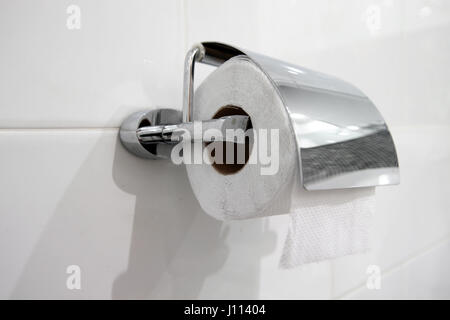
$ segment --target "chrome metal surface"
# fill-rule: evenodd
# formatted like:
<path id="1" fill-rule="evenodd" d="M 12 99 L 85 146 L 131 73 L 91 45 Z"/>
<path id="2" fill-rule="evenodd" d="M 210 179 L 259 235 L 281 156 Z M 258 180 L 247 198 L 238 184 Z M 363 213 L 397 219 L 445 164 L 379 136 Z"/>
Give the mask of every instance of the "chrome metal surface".
<path id="1" fill-rule="evenodd" d="M 170 125 L 179 124 L 182 119 L 182 114 L 180 111 L 172 109 L 156 109 L 158 110 L 146 111 L 142 111 L 131 114 L 122 124 L 119 133 L 120 139 L 124 147 L 133 154 L 139 157 L 149 159 L 166 159 L 170 158 L 170 153 L 172 149 L 173 145 L 168 143 L 148 143 L 139 139 L 137 132 L 141 128 L 146 128 L 149 130 L 158 130 L 158 128 Z"/>
<path id="2" fill-rule="evenodd" d="M 142 143 L 176 143 L 182 140 L 183 135 L 187 132 L 191 138 L 191 141 L 201 141 L 205 142 L 222 141 L 228 141 L 227 138 L 230 138 L 229 142 L 238 142 L 226 135 L 227 130 L 235 130 L 240 129 L 244 131 L 247 126 L 249 118 L 248 116 L 237 115 L 233 116 L 228 116 L 217 119 L 199 122 L 197 124 L 202 127 L 198 127 L 192 122 L 181 123 L 176 125 L 147 126 L 136 130 L 137 139 Z M 204 135 L 204 131 L 214 129 L 220 131 L 221 135 L 220 137 L 208 137 Z"/>
<path id="3" fill-rule="evenodd" d="M 308 190 L 318 190 L 399 184 L 399 166 L 394 143 L 384 119 L 367 96 L 354 86 L 338 78 L 258 54 L 216 42 L 204 42 L 205 54 L 201 62 L 217 66 L 234 56 L 245 55 L 257 64 L 268 76 L 284 103 L 290 117 L 298 148 L 300 171 L 303 186 Z"/>
<path id="4" fill-rule="evenodd" d="M 194 75 L 195 61 L 201 61 L 205 54 L 205 49 L 201 44 L 197 44 L 190 49 L 186 55 L 185 60 L 184 68 L 183 91 L 183 122 L 188 122 L 193 121 L 192 116 L 193 107 L 194 81 Z"/>
<path id="5" fill-rule="evenodd" d="M 158 110 L 136 112 L 131 115 L 123 122 L 119 131 L 120 139 L 125 148 L 130 152 L 139 157 L 149 159 L 169 159 L 173 146 L 178 142 L 182 140 L 184 133 L 188 133 L 192 141 L 200 141 L 207 142 L 220 141 L 241 142 L 226 134 L 228 129 L 235 130 L 240 129 L 244 131 L 247 128 L 249 117 L 240 115 L 229 116 L 195 123 L 191 122 L 181 122 L 182 114 L 180 111 L 172 109 L 156 109 Z M 214 129 L 222 134 L 215 137 L 204 136 L 204 131 Z"/>

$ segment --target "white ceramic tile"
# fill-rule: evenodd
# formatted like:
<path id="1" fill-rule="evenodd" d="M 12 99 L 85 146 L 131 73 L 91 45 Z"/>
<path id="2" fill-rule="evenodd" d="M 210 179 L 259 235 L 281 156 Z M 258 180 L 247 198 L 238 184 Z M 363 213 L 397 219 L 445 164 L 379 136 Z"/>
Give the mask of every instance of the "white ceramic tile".
<path id="1" fill-rule="evenodd" d="M 330 261 L 325 261 L 318 263 L 313 263 L 286 270 L 284 269 L 275 268 L 279 263 L 290 219 L 288 215 L 283 215 L 266 218 L 266 228 L 271 231 L 271 238 L 279 239 L 275 243 L 275 249 L 273 253 L 264 257 L 261 262 L 260 289 L 262 299 L 331 299 L 331 279 L 332 273 Z"/>
<path id="2" fill-rule="evenodd" d="M 406 125 L 439 124 L 446 125 L 450 124 L 450 75 L 443 66 L 450 65 L 450 43 L 447 39 L 450 31 L 450 27 L 448 25 L 431 29 L 415 30 L 396 35 L 355 42 L 352 46 L 343 46 L 317 52 L 303 58 L 305 63 L 313 68 L 338 76 L 356 85 L 370 97 L 383 115 L 389 125 Z"/>
<path id="3" fill-rule="evenodd" d="M 92 130 L 0 130 L 0 148 L 7 151 L 0 157 L 0 188 L 2 201 L 0 201 L 0 271 L 1 276 L 0 298 L 252 298 L 329 298 L 331 273 L 329 263 L 312 265 L 289 271 L 278 270 L 278 264 L 287 229 L 287 216 L 223 223 L 207 216 L 200 208 L 191 190 L 184 168 L 162 161 L 148 161 L 139 159 L 126 152 L 117 140 L 117 129 Z M 74 264 L 80 266 L 82 271 L 82 291 L 71 291 L 66 288 L 66 267 Z"/>
<path id="4" fill-rule="evenodd" d="M 186 227 L 175 221 L 170 222 L 181 226 L 173 229 L 173 233 L 178 232 L 183 234 L 183 240 L 171 259 L 167 259 L 167 265 L 161 268 L 161 272 L 152 288 L 148 293 L 147 298 L 167 299 L 295 299 L 330 298 L 331 270 L 329 262 L 311 265 L 291 270 L 281 270 L 278 266 L 286 234 L 288 222 L 288 216 L 248 220 L 223 223 L 207 216 L 204 212 L 198 212 Z M 176 237 L 176 234 L 168 234 L 160 240 L 166 242 L 171 237 Z M 140 268 L 144 270 L 151 269 L 143 267 L 140 262 Z M 130 297 L 129 293 L 119 297 Z M 137 277 L 131 273 L 129 277 Z"/>
<path id="5" fill-rule="evenodd" d="M 210 262 L 218 255 L 224 255 L 224 251 L 228 251 L 223 266 L 211 274 L 206 280 L 199 297 L 205 299 L 323 299 L 330 298 L 331 270 L 329 262 L 312 264 L 289 270 L 279 269 L 279 263 L 285 240 L 289 219 L 287 215 L 258 219 L 253 219 L 242 221 L 233 221 L 225 223 L 221 230 L 221 237 L 225 239 L 225 248 L 207 256 Z M 192 249 L 183 251 L 183 257 L 197 260 L 196 256 L 191 254 Z M 180 269 L 184 264 L 178 264 L 176 259 L 170 268 Z M 194 229 L 195 234 L 201 234 L 200 230 Z"/>
<path id="6" fill-rule="evenodd" d="M 237 1 L 222 0 L 218 1 L 196 0 L 187 2 L 187 9 L 188 43 L 209 40 L 228 42 L 252 50 L 257 50 L 280 57 L 286 57 L 290 59 L 301 56 L 303 53 L 331 47 L 376 35 L 385 35 L 401 31 L 401 10 L 403 1 L 369 0 L 358 0 L 346 1 L 345 6 L 335 1 L 325 0 L 312 1 L 302 0 L 265 0 Z"/>
<path id="7" fill-rule="evenodd" d="M 399 157 L 401 181 L 399 186 L 381 187 L 377 188 L 376 199 L 376 211 L 373 221 L 372 239 L 373 245 L 373 251 L 369 254 L 344 257 L 333 261 L 333 296 L 338 297 L 359 286 L 366 281 L 366 272 L 369 265 L 376 265 L 385 270 L 393 267 L 409 257 L 417 254 L 440 239 L 450 235 L 450 217 L 448 213 L 450 202 L 448 195 L 448 182 L 450 178 L 450 146 L 447 142 L 450 132 L 450 127 L 437 127 L 417 126 L 415 127 L 391 128 L 393 133 Z"/>
<path id="8" fill-rule="evenodd" d="M 450 268 L 450 241 L 448 240 L 430 249 L 425 253 L 418 256 L 389 272 L 384 276 L 381 277 L 380 285 L 379 289 L 375 289 L 369 290 L 366 286 L 344 297 L 348 299 L 450 299 L 450 279 L 447 272 Z"/>
<path id="9" fill-rule="evenodd" d="M 19 0 L 11 2 L 2 2 L 0 13 L 0 86 L 2 90 L 0 97 L 0 128 L 47 127 L 117 127 L 125 117 L 133 111 L 162 105 L 177 108 L 181 108 L 182 69 L 184 54 L 184 37 L 181 0 L 155 1 L 136 0 L 132 1 L 121 0 L 75 1 L 81 12 L 81 29 L 68 30 L 66 23 L 70 15 L 65 11 L 74 1 L 39 0 Z"/>
<path id="10" fill-rule="evenodd" d="M 450 124 L 450 75 L 445 67 L 450 64 L 450 43 L 448 39 L 450 28 L 447 24 L 423 29 L 407 29 L 384 36 L 375 36 L 356 39 L 350 42 L 322 48 L 310 53 L 306 52 L 293 53 L 293 50 L 287 50 L 279 57 L 330 74 L 335 75 L 356 85 L 372 99 L 386 120 L 389 125 Z M 429 112 L 422 112 L 425 108 Z"/>
<path id="11" fill-rule="evenodd" d="M 129 155 L 118 142 L 116 130 L 99 131 L 95 130 L 24 130 L 0 131 L 0 147 L 5 151 L 0 159 L 0 188 L 1 192 L 0 211 L 0 265 L 1 275 L 0 297 L 5 298 L 77 298 L 146 297 L 182 241 L 186 228 L 200 209 L 191 191 L 183 167 L 177 167 L 164 162 L 148 162 Z M 73 264 L 81 266 L 82 275 L 82 289 L 71 291 L 66 288 L 66 267 Z"/>
<path id="12" fill-rule="evenodd" d="M 450 2 L 443 0 L 408 0 L 404 6 L 404 23 L 405 30 L 409 30 L 431 28 L 447 24 L 448 25 L 450 21 Z"/>
<path id="13" fill-rule="evenodd" d="M 2 130 L 0 136 L 2 150 L 8 150 L 1 159 L 1 254 L 2 280 L 2 297 L 81 298 L 93 297 L 140 298 L 196 297 L 215 298 L 330 298 L 330 263 L 314 264 L 289 271 L 277 270 L 278 261 L 285 235 L 285 217 L 233 222 L 225 225 L 206 216 L 199 207 L 191 191 L 183 169 L 163 162 L 149 162 L 132 157 L 117 143 L 116 130 Z M 450 135 L 447 128 L 394 129 L 402 167 L 402 186 L 381 189 L 378 193 L 378 239 L 375 249 L 381 259 L 369 261 L 388 268 L 384 261 L 394 261 L 418 250 L 437 237 L 448 232 L 449 221 L 445 209 L 450 206 L 444 194 L 449 176 L 447 164 L 449 155 L 442 139 Z M 85 275 L 80 293 L 65 289 L 65 266 L 79 263 Z M 354 261 L 340 265 L 348 273 L 357 273 L 358 263 Z M 337 266 L 334 273 L 336 293 L 349 283 L 338 284 L 335 279 L 342 279 Z M 429 187 L 418 198 L 416 192 L 423 184 Z"/>
<path id="14" fill-rule="evenodd" d="M 258 0 L 240 1 L 236 0 L 226 1 L 221 0 L 217 1 L 199 0 L 185 2 L 186 22 L 186 40 L 188 45 L 198 42 L 205 41 L 216 41 L 229 43 L 250 48 L 259 47 L 261 35 L 259 31 L 260 26 L 257 22 L 257 9 Z"/>
<path id="15" fill-rule="evenodd" d="M 202 286 L 198 289 L 199 293 L 198 298 L 207 299 L 272 299 L 329 298 L 331 271 L 328 263 L 312 265 L 292 270 L 281 270 L 278 266 L 286 234 L 288 222 L 288 216 L 227 222 L 221 225 L 216 221 L 199 215 L 186 236 L 185 241 L 169 268 L 167 280 L 162 280 L 161 283 L 169 283 L 163 297 L 188 298 L 193 296 L 183 291 L 181 284 L 194 283 L 198 280 L 201 273 L 207 271 L 208 277 L 202 281 Z"/>

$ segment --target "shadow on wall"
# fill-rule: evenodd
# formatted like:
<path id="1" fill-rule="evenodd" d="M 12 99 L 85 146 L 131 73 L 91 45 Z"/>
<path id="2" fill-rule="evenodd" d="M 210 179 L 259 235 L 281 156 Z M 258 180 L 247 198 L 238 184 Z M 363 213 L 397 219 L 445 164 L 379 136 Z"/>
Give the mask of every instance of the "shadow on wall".
<path id="1" fill-rule="evenodd" d="M 150 161 L 137 158 L 127 152 L 119 142 L 116 131 L 102 134 L 66 189 L 41 234 L 25 266 L 16 266 L 23 270 L 10 298 L 54 298 L 63 299 L 112 298 L 119 299 L 174 298 L 259 298 L 260 264 L 262 256 L 273 250 L 275 241 L 274 233 L 264 228 L 262 218 L 234 223 L 223 223 L 210 217 L 202 211 L 190 187 L 184 166 L 176 166 L 167 161 Z M 82 290 L 68 290 L 66 286 L 66 267 L 74 263 L 79 264 L 82 270 Z M 125 198 L 114 199 L 124 195 L 117 188 L 136 196 L 134 211 L 129 211 Z M 58 151 L 55 145 L 55 164 L 65 160 L 70 154 Z M 128 264 L 125 271 L 119 272 L 124 264 L 124 258 L 128 253 Z M 114 157 L 110 163 L 105 163 L 106 155 L 114 153 Z M 76 149 L 77 139 L 66 139 Z M 30 214 L 46 216 L 46 213 L 30 212 Z M 210 276 L 211 281 L 204 285 Z M 93 139 L 86 136 L 82 139 Z"/>
<path id="2" fill-rule="evenodd" d="M 113 168 L 113 177 L 116 184 L 125 192 L 136 195 L 136 201 L 128 264 L 128 269 L 115 280 L 112 292 L 112 298 L 116 299 L 169 297 L 174 298 L 194 298 L 198 296 L 204 280 L 208 275 L 218 270 L 224 263 L 228 254 L 228 249 L 224 242 L 225 233 L 221 233 L 222 222 L 213 219 L 203 213 L 190 188 L 184 167 L 174 165 L 167 161 L 161 160 L 153 161 L 137 159 L 132 160 L 143 164 L 139 166 L 130 165 L 130 157 L 134 157 L 126 152 L 117 139 Z M 181 275 L 171 274 L 171 263 L 179 251 L 192 229 L 196 229 L 194 225 L 198 223 L 201 227 L 194 236 L 197 245 L 189 254 L 189 263 Z"/>
<path id="3" fill-rule="evenodd" d="M 236 243 L 242 233 L 242 226 L 238 224 L 234 225 L 216 220 L 202 211 L 191 189 L 184 166 L 175 166 L 169 161 L 153 161 L 138 159 L 127 153 L 117 139 L 116 151 L 113 168 L 114 181 L 121 189 L 136 196 L 135 211 L 127 270 L 115 280 L 112 293 L 114 299 L 158 298 L 189 299 L 215 297 L 215 298 L 236 296 L 250 298 L 259 298 L 259 278 L 260 261 L 263 255 L 273 250 L 275 241 L 274 234 L 265 228 L 261 219 L 248 220 L 245 228 L 254 238 L 252 243 Z M 212 275 L 218 277 L 204 290 L 205 280 Z M 130 164 L 130 156 L 136 161 L 142 162 L 143 166 L 137 167 Z M 230 285 L 239 287 L 239 293 L 227 290 Z M 237 230 L 237 236 L 229 234 Z M 236 254 L 232 254 L 231 250 L 237 250 Z M 226 244 L 227 239 L 232 245 Z"/>

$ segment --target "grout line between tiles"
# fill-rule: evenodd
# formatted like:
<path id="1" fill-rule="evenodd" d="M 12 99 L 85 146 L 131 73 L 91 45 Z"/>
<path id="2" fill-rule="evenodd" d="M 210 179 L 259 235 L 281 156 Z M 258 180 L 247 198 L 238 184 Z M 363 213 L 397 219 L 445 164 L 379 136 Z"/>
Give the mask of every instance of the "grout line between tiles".
<path id="1" fill-rule="evenodd" d="M 416 259 L 424 255 L 437 247 L 450 240 L 450 234 L 448 234 L 443 237 L 435 241 L 414 253 L 408 256 L 399 262 L 389 267 L 384 271 L 381 272 L 382 279 L 387 276 L 398 270 L 402 267 Z M 354 288 L 350 289 L 343 293 L 332 298 L 337 300 L 344 299 L 353 293 L 365 287 L 365 281 L 359 285 L 355 286 Z"/>

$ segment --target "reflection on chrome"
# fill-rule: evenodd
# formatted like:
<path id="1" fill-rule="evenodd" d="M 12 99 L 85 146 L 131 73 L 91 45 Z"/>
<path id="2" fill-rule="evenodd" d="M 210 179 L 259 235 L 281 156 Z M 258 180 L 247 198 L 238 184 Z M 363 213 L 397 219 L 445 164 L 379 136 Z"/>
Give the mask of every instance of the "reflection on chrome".
<path id="1" fill-rule="evenodd" d="M 303 183 L 307 188 L 309 184 L 346 173 L 370 169 L 398 167 L 397 157 L 395 155 L 394 145 L 389 131 L 386 128 L 377 132 L 354 139 L 310 148 L 302 148 Z M 379 184 L 385 184 L 390 181 L 388 174 L 383 174 L 378 177 Z"/>

